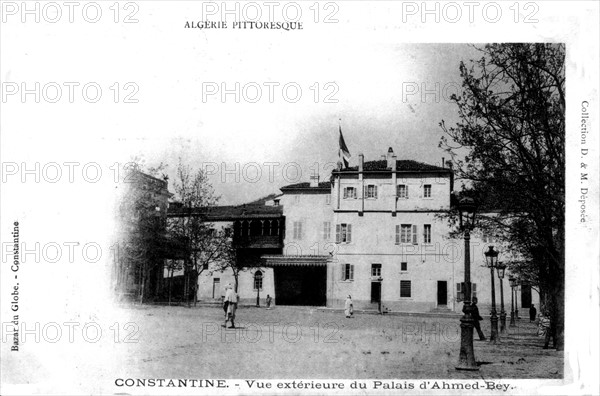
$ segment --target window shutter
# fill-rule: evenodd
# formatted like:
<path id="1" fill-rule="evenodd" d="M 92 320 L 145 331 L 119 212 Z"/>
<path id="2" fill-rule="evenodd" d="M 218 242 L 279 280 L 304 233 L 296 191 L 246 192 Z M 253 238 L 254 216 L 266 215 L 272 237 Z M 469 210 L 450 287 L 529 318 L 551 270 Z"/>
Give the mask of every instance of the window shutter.
<path id="1" fill-rule="evenodd" d="M 349 280 L 354 280 L 354 265 L 349 265 L 350 269 Z"/>
<path id="2" fill-rule="evenodd" d="M 376 198 L 377 200 L 378 196 L 378 190 L 376 184 L 374 187 L 374 198 Z"/>
<path id="3" fill-rule="evenodd" d="M 363 198 L 368 198 L 368 187 L 370 186 L 366 185 L 363 188 Z"/>
<path id="4" fill-rule="evenodd" d="M 347 224 L 346 242 L 351 242 L 352 240 L 352 236 L 351 238 L 352 232 L 352 228 L 351 224 Z"/>
<path id="5" fill-rule="evenodd" d="M 298 225 L 298 239 L 302 239 L 302 222 L 299 222 Z"/>
<path id="6" fill-rule="evenodd" d="M 341 280 L 345 280 L 346 278 L 346 264 L 341 264 Z"/>
<path id="7" fill-rule="evenodd" d="M 336 243 L 340 243 L 341 239 L 341 226 L 340 224 L 336 224 Z"/>
<path id="8" fill-rule="evenodd" d="M 412 228 L 412 240 L 413 244 L 417 244 L 418 242 L 418 236 L 417 231 L 418 233 L 417 226 L 418 225 L 413 225 Z"/>
<path id="9" fill-rule="evenodd" d="M 476 285 L 477 284 L 473 283 L 471 285 L 471 300 L 475 297 L 477 297 L 477 290 Z"/>
<path id="10" fill-rule="evenodd" d="M 400 225 L 396 225 L 396 234 L 395 243 L 398 244 L 400 243 Z"/>

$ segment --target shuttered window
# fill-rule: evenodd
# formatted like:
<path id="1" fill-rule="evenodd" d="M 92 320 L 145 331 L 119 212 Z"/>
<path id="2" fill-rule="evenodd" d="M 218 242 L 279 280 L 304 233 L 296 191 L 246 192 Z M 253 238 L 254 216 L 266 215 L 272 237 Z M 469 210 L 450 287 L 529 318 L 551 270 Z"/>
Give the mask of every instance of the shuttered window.
<path id="1" fill-rule="evenodd" d="M 423 197 L 426 198 L 431 198 L 431 185 L 429 184 L 425 184 L 423 187 Z"/>
<path id="2" fill-rule="evenodd" d="M 344 281 L 353 281 L 354 279 L 354 265 L 350 264 L 342 264 L 341 267 L 341 280 Z"/>
<path id="3" fill-rule="evenodd" d="M 429 224 L 425 224 L 423 230 L 423 243 L 431 243 L 431 225 Z"/>
<path id="4" fill-rule="evenodd" d="M 365 187 L 365 192 L 364 194 L 365 198 L 376 199 L 377 199 L 377 186 L 375 185 L 368 185 L 366 186 Z"/>
<path id="5" fill-rule="evenodd" d="M 397 188 L 397 197 L 401 199 L 408 199 L 409 195 L 408 194 L 408 186 L 406 185 L 398 185 Z"/>
<path id="6" fill-rule="evenodd" d="M 348 243 L 352 241 L 352 228 L 351 224 L 341 223 L 343 224 L 337 224 L 336 227 L 336 243 Z"/>
<path id="7" fill-rule="evenodd" d="M 302 222 L 293 222 L 293 239 L 297 239 L 298 240 L 302 239 L 303 234 L 302 233 Z"/>
<path id="8" fill-rule="evenodd" d="M 331 222 L 323 222 L 323 239 L 325 240 L 329 240 L 331 237 Z"/>
<path id="9" fill-rule="evenodd" d="M 354 187 L 345 187 L 343 191 L 343 198 L 346 199 L 355 199 L 356 197 L 356 188 Z"/>

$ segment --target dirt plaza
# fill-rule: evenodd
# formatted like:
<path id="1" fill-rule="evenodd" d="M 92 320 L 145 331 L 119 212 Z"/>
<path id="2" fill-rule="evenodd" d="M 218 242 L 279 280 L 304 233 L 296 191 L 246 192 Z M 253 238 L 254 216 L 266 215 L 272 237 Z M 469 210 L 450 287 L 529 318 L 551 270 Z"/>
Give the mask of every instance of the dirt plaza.
<path id="1" fill-rule="evenodd" d="M 524 317 L 501 338 L 501 342 L 493 346 L 487 341 L 474 341 L 476 358 L 480 367 L 480 371 L 468 372 L 455 370 L 460 346 L 459 316 L 379 315 L 368 313 L 358 313 L 348 320 L 340 311 L 329 311 L 306 307 L 288 307 L 280 306 L 270 309 L 243 306 L 238 309 L 235 329 L 223 328 L 223 310 L 217 306 L 182 307 L 178 306 L 135 306 L 127 308 L 130 322 L 136 323 L 139 329 L 134 342 L 119 344 L 125 360 L 121 362 L 121 374 L 128 377 L 161 378 L 334 378 L 421 379 L 425 378 L 456 379 L 502 378 L 522 379 L 535 378 L 560 379 L 563 375 L 563 352 L 542 349 L 544 339 L 537 336 L 537 326 Z M 482 326 L 484 333 L 489 337 L 490 323 L 484 319 Z"/>

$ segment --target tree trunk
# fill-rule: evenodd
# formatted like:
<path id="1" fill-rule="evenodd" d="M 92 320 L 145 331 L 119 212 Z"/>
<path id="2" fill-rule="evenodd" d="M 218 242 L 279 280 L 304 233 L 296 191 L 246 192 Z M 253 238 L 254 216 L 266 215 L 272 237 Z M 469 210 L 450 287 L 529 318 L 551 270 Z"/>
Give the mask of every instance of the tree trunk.
<path id="1" fill-rule="evenodd" d="M 171 305 L 172 293 L 172 283 L 173 273 L 174 271 L 171 267 L 170 271 L 169 282 L 169 289 L 168 300 L 169 306 Z"/>
<path id="2" fill-rule="evenodd" d="M 560 351 L 564 350 L 564 304 L 565 306 L 564 297 L 564 275 L 559 271 L 555 271 L 556 277 L 553 281 L 552 288 L 550 295 L 551 307 L 551 330 L 554 338 L 553 341 L 555 348 Z"/>

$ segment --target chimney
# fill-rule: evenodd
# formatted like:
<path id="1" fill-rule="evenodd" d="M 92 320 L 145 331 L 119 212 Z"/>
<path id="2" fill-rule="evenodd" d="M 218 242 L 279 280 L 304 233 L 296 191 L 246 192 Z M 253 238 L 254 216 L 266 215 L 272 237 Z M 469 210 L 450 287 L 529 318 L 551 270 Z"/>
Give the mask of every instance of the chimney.
<path id="1" fill-rule="evenodd" d="M 396 170 L 396 158 L 397 158 L 393 151 L 394 150 L 390 147 L 389 147 L 386 158 L 387 160 L 387 168 L 389 168 L 393 170 Z"/>
<path id="2" fill-rule="evenodd" d="M 313 173 L 310 177 L 310 187 L 313 188 L 318 187 L 319 183 L 319 176 L 317 173 Z"/>
<path id="3" fill-rule="evenodd" d="M 364 154 L 360 153 L 359 156 L 359 166 L 358 171 L 362 173 L 363 172 L 364 164 Z"/>
<path id="4" fill-rule="evenodd" d="M 446 158 L 442 157 L 441 167 L 444 168 L 445 168 L 445 159 Z"/>

